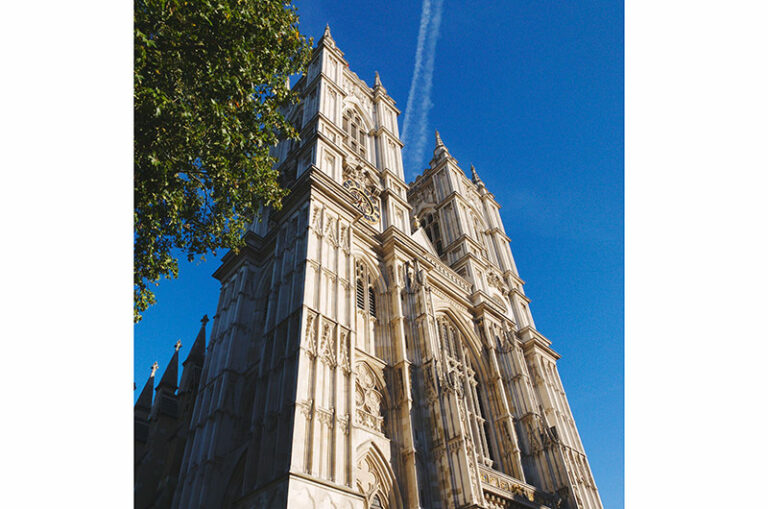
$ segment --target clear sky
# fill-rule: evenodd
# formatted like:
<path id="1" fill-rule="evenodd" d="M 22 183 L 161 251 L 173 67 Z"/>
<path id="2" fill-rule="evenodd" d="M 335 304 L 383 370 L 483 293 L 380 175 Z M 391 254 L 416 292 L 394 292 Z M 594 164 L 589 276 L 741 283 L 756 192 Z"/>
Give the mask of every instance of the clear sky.
<path id="1" fill-rule="evenodd" d="M 419 36 L 423 7 L 419 2 L 333 2 L 314 0 L 298 2 L 302 32 L 319 39 L 326 23 L 353 70 L 371 86 L 376 69 L 399 109 L 401 134 L 413 78 L 417 74 L 406 137 L 406 178 L 408 182 L 427 165 L 434 145 L 433 131 L 437 128 L 452 155 L 468 173 L 471 162 L 502 207 L 501 213 L 538 328 L 562 357 L 558 364 L 565 389 L 606 509 L 624 508 L 624 368 L 624 230 L 623 3 L 618 1 L 550 2 L 529 1 L 489 2 L 434 0 L 428 6 L 421 40 Z M 164 370 L 177 339 L 183 340 L 182 360 L 194 340 L 203 313 L 214 317 L 219 285 L 211 276 L 219 264 L 215 256 L 205 263 L 181 264 L 179 280 L 162 282 L 156 292 L 158 302 L 135 328 L 135 378 L 140 390 L 155 359 Z M 423 42 L 416 72 L 418 41 Z"/>

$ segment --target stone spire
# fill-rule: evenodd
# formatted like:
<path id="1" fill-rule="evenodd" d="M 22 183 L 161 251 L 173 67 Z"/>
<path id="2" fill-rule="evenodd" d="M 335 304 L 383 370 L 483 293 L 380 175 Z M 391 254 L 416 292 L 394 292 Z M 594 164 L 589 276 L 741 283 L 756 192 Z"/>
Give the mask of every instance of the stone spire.
<path id="1" fill-rule="evenodd" d="M 433 154 L 435 160 L 441 159 L 444 155 L 450 157 L 450 153 L 445 145 L 442 140 L 438 130 L 436 128 L 435 133 L 436 145 Z"/>
<path id="2" fill-rule="evenodd" d="M 206 313 L 201 320 L 201 327 L 186 359 L 183 363 L 185 367 L 190 361 L 202 365 L 205 355 L 205 347 L 206 325 L 209 319 Z"/>
<path id="3" fill-rule="evenodd" d="M 375 71 L 374 85 L 373 89 L 375 97 L 379 97 L 386 96 L 387 92 L 382 83 L 379 75 L 378 71 Z"/>
<path id="4" fill-rule="evenodd" d="M 154 385 L 154 381 L 155 373 L 158 368 L 158 363 L 156 361 L 151 367 L 151 373 L 135 404 L 135 410 L 140 410 L 138 409 L 149 411 L 152 406 L 152 396 Z"/>
<path id="5" fill-rule="evenodd" d="M 484 183 L 480 178 L 473 164 L 471 164 L 471 166 L 472 182 L 478 186 L 479 187 L 485 187 Z"/>
<path id="6" fill-rule="evenodd" d="M 178 364 L 179 350 L 182 345 L 180 340 L 178 340 L 175 345 L 175 351 L 158 385 L 156 390 L 160 390 L 163 388 L 167 388 L 172 391 L 177 388 L 178 378 Z"/>
<path id="7" fill-rule="evenodd" d="M 335 47 L 335 42 L 331 35 L 330 27 L 327 23 L 323 35 L 318 42 L 318 47 L 324 45 L 330 47 Z"/>

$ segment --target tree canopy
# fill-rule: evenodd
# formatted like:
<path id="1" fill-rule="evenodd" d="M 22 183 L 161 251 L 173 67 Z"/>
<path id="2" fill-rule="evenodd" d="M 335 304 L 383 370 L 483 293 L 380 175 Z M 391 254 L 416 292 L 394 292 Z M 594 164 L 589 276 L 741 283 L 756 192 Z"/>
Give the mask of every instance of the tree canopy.
<path id="1" fill-rule="evenodd" d="M 268 0 L 218 0 L 214 1 L 136 0 L 134 16 L 134 319 L 139 322 L 142 312 L 156 300 L 150 287 L 161 279 L 178 276 L 178 253 L 190 259 L 221 249 L 236 249 L 242 245 L 244 231 L 261 206 L 279 207 L 286 191 L 282 189 L 268 149 L 285 136 L 295 138 L 298 134 L 281 114 L 281 107 L 297 100 L 286 84 L 290 76 L 305 71 L 313 42 L 299 32 L 297 11 L 290 1 Z"/>

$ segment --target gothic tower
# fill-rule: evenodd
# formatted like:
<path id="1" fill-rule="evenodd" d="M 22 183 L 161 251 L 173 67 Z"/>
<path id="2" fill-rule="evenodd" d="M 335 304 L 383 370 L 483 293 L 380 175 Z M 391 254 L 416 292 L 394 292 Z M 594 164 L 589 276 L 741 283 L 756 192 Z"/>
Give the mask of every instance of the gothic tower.
<path id="1" fill-rule="evenodd" d="M 227 255 L 214 275 L 221 283 L 221 292 L 207 350 L 193 357 L 202 367 L 195 377 L 194 402 L 184 429 L 183 449 L 170 498 L 143 498 L 141 507 L 401 509 L 424 508 L 602 508 L 556 367 L 558 356 L 535 327 L 499 213 L 499 206 L 472 166 L 469 180 L 436 132 L 436 147 L 428 168 L 409 186 L 404 179 L 396 109 L 377 73 L 371 88 L 352 71 L 327 29 L 315 48 L 307 74 L 293 86 L 303 100 L 286 114 L 300 132 L 300 141 L 284 141 L 274 149 L 279 168 L 290 191 L 280 212 L 268 211 L 247 231 L 245 249 Z M 137 422 L 146 420 L 148 402 L 137 403 Z M 170 379 L 161 384 L 164 398 L 173 397 Z M 137 445 L 137 451 L 151 450 L 150 441 Z"/>

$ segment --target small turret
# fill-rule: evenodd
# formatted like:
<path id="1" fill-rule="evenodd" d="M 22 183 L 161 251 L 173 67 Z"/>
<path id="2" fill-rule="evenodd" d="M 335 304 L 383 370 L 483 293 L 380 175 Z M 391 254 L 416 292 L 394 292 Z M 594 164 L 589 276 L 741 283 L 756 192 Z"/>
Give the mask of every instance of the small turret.
<path id="1" fill-rule="evenodd" d="M 457 165 L 456 161 L 450 153 L 443 141 L 441 137 L 439 132 L 435 129 L 435 148 L 433 152 L 433 157 L 430 163 L 430 167 L 435 167 L 439 165 L 442 161 L 448 160 Z"/>
<path id="2" fill-rule="evenodd" d="M 148 438 L 149 432 L 149 416 L 152 408 L 153 398 L 154 378 L 159 364 L 155 362 L 151 367 L 150 375 L 134 407 L 134 460 L 136 464 L 141 458 L 144 452 L 144 446 Z"/>
<path id="3" fill-rule="evenodd" d="M 378 94 L 386 94 L 386 90 L 383 85 L 379 74 L 378 71 L 375 71 L 374 86 L 374 92 Z"/>
<path id="4" fill-rule="evenodd" d="M 434 151 L 433 152 L 434 157 L 432 159 L 436 161 L 441 159 L 444 157 L 450 157 L 450 153 L 445 145 L 442 140 L 440 134 L 438 130 L 435 130 L 435 138 L 436 142 Z"/>
<path id="5" fill-rule="evenodd" d="M 165 388 L 171 390 L 172 393 L 177 388 L 178 378 L 178 353 L 182 345 L 181 340 L 178 339 L 174 347 L 175 349 L 174 353 L 160 381 L 156 390 L 160 391 Z"/>
<path id="6" fill-rule="evenodd" d="M 436 150 L 441 147 L 445 147 L 438 130 L 436 128 L 435 132 L 436 144 Z"/>
<path id="7" fill-rule="evenodd" d="M 326 25 L 322 38 L 318 41 L 318 47 L 324 45 L 330 47 L 335 47 L 335 42 L 331 35 L 329 24 Z"/>
<path id="8" fill-rule="evenodd" d="M 134 408 L 135 414 L 145 411 L 147 415 L 151 409 L 152 404 L 155 374 L 158 368 L 158 363 L 156 361 L 151 367 L 151 372 L 149 377 L 137 400 Z"/>
<path id="9" fill-rule="evenodd" d="M 485 184 L 480 178 L 473 164 L 471 164 L 472 183 L 473 182 L 478 187 L 481 192 L 482 193 L 485 189 Z"/>
<path id="10" fill-rule="evenodd" d="M 163 413 L 175 418 L 177 411 L 177 405 L 176 390 L 178 386 L 178 364 L 179 350 L 182 345 L 179 339 L 175 345 L 175 351 L 162 377 L 155 390 L 156 394 L 152 409 L 152 418 L 158 417 L 159 413 Z"/>

